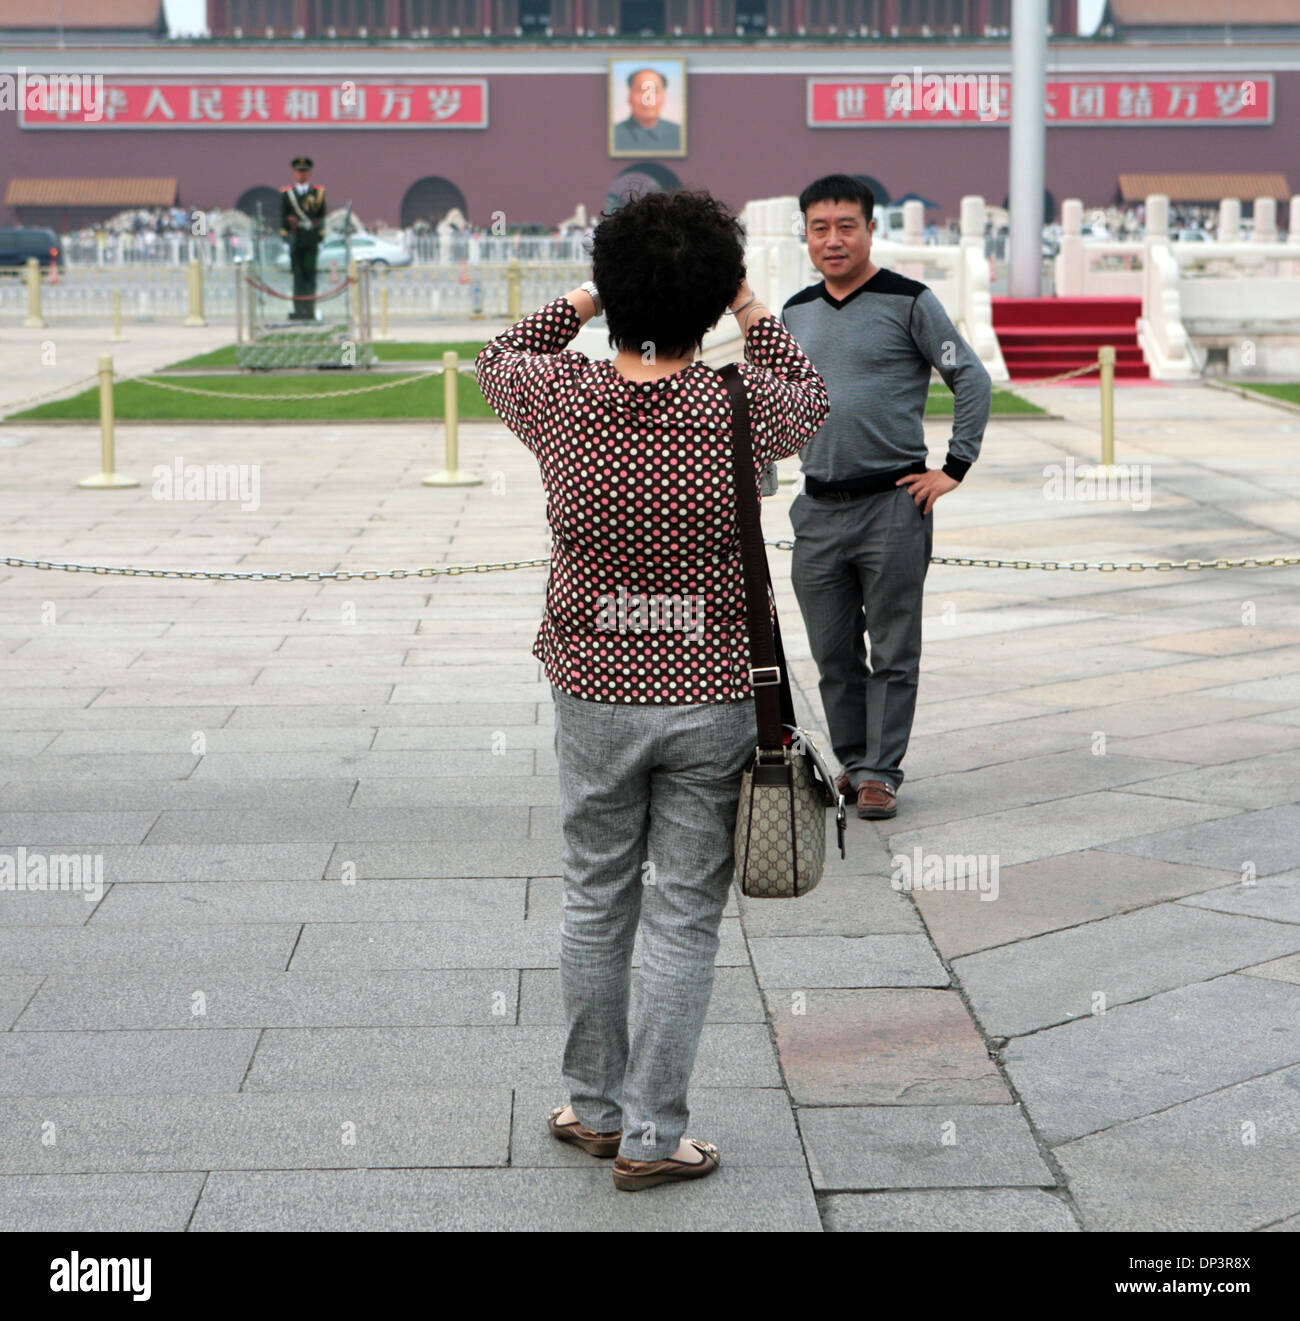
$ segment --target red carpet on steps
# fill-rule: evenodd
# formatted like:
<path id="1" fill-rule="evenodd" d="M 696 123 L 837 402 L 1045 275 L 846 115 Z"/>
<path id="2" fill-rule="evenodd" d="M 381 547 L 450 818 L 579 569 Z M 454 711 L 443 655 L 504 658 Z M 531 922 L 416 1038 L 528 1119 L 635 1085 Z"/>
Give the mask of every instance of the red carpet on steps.
<path id="1" fill-rule="evenodd" d="M 996 296 L 992 298 L 993 325 L 1012 381 L 1025 381 L 1049 377 L 1081 367 L 1096 360 L 1098 348 L 1107 343 L 1116 347 L 1116 379 L 1149 380 L 1149 374 L 1137 341 L 1136 323 L 1141 311 L 1141 299 L 1124 297 L 1050 297 L 1023 299 Z M 1095 374 L 1082 379 L 1093 383 Z"/>

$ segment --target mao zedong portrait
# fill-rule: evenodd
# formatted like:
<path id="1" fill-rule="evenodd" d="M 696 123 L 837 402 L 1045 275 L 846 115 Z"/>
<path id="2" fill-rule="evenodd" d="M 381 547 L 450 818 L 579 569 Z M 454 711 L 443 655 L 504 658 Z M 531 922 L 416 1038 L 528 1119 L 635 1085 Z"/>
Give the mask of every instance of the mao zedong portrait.
<path id="1" fill-rule="evenodd" d="M 669 82 L 669 76 L 659 68 L 641 67 L 631 70 L 626 76 L 628 116 L 614 124 L 611 147 L 612 154 L 683 154 L 682 124 L 663 117 Z"/>

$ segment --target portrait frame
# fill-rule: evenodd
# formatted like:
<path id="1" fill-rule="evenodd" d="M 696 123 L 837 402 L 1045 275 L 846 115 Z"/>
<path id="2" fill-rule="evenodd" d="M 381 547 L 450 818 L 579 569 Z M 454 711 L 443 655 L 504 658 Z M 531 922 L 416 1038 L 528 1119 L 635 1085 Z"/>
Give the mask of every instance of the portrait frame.
<path id="1" fill-rule="evenodd" d="M 633 53 L 608 56 L 607 91 L 606 95 L 609 157 L 617 159 L 681 158 L 687 154 L 687 84 L 686 61 L 683 57 L 665 57 L 655 52 L 643 54 Z M 633 147 L 626 141 L 626 132 L 636 132 L 628 96 L 636 91 L 628 85 L 629 77 L 646 68 L 666 79 L 663 89 L 659 119 L 666 126 L 676 126 L 676 145 L 655 143 Z"/>

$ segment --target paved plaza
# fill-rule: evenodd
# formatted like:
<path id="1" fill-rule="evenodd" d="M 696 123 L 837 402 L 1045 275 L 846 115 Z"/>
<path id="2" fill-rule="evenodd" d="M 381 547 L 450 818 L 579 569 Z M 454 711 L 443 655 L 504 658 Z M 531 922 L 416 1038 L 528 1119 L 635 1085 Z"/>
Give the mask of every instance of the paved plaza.
<path id="1" fill-rule="evenodd" d="M 720 1146 L 717 1176 L 631 1199 L 612 1189 L 608 1165 L 549 1138 L 544 1118 L 560 1102 L 560 840 L 550 690 L 529 651 L 543 601 L 544 570 L 337 584 L 118 578 L 0 567 L 0 853 L 102 855 L 103 894 L 0 892 L 0 1228 L 62 1230 L 672 1229 L 1133 1231 L 1300 1230 L 1300 568 L 1187 572 L 1053 572 L 949 566 L 930 570 L 919 713 L 895 821 L 849 821 L 848 856 L 799 901 L 730 901 L 723 922 L 717 978 L 692 1089 L 690 1133 Z M 499 424 L 461 427 L 462 466 L 484 479 L 477 488 L 426 489 L 419 479 L 443 465 L 439 426 L 120 426 L 117 465 L 142 485 L 111 492 L 74 489 L 98 464 L 96 427 L 0 426 L 0 555 L 164 568 L 310 571 L 510 561 L 549 553 L 537 464 Z M 1299 553 L 1300 416 L 1216 390 L 1163 386 L 1117 390 L 1118 459 L 1150 470 L 1149 502 L 1083 500 L 1073 485 L 1045 491 L 1045 469 L 1098 456 L 1098 395 L 1091 386 L 1029 391 L 1054 417 L 994 420 L 968 481 L 938 504 L 935 553 L 1035 560 L 1154 560 Z M 4 330 L 8 356 L 30 364 L 43 337 L 66 346 L 59 367 L 16 371 L 0 405 L 92 372 L 104 332 Z M 260 465 L 260 505 L 153 498 L 153 468 L 177 463 Z M 821 709 L 784 550 L 770 553 L 801 719 L 821 732 Z M 133 372 L 227 341 L 229 332 L 155 327 L 121 350 Z M 985 888 L 901 889 L 900 867 L 975 854 Z M 788 537 L 789 486 L 764 504 L 767 536 Z M 927 423 L 936 462 L 948 430 Z"/>

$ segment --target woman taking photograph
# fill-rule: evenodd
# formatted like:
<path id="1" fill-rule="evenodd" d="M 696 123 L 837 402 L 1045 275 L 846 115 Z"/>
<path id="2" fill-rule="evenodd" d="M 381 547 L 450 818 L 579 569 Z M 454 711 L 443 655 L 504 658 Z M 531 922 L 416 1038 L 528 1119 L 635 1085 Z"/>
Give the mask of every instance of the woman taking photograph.
<path id="1" fill-rule="evenodd" d="M 756 744 L 727 389 L 717 373 L 695 358 L 705 333 L 730 311 L 744 340 L 743 378 L 750 409 L 757 491 L 764 465 L 795 454 L 816 434 L 829 409 L 826 388 L 805 354 L 746 285 L 741 227 L 734 213 L 701 190 L 643 196 L 602 217 L 593 237 L 593 280 L 544 306 L 487 344 L 477 358 L 478 384 L 491 407 L 539 460 L 553 544 L 545 613 L 533 650 L 552 686 L 562 808 L 564 897 L 560 968 L 567 1032 L 561 1071 L 570 1102 L 549 1117 L 551 1134 L 599 1157 L 614 1157 L 613 1183 L 628 1191 L 711 1174 L 721 1159 L 714 1144 L 686 1138 L 688 1086 L 713 984 L 720 921 L 734 869 L 732 840 L 742 772 Z M 565 350 L 585 321 L 603 311 L 617 356 L 609 362 Z M 632 951 L 639 924 L 644 941 L 634 1020 L 628 1021 Z"/>

